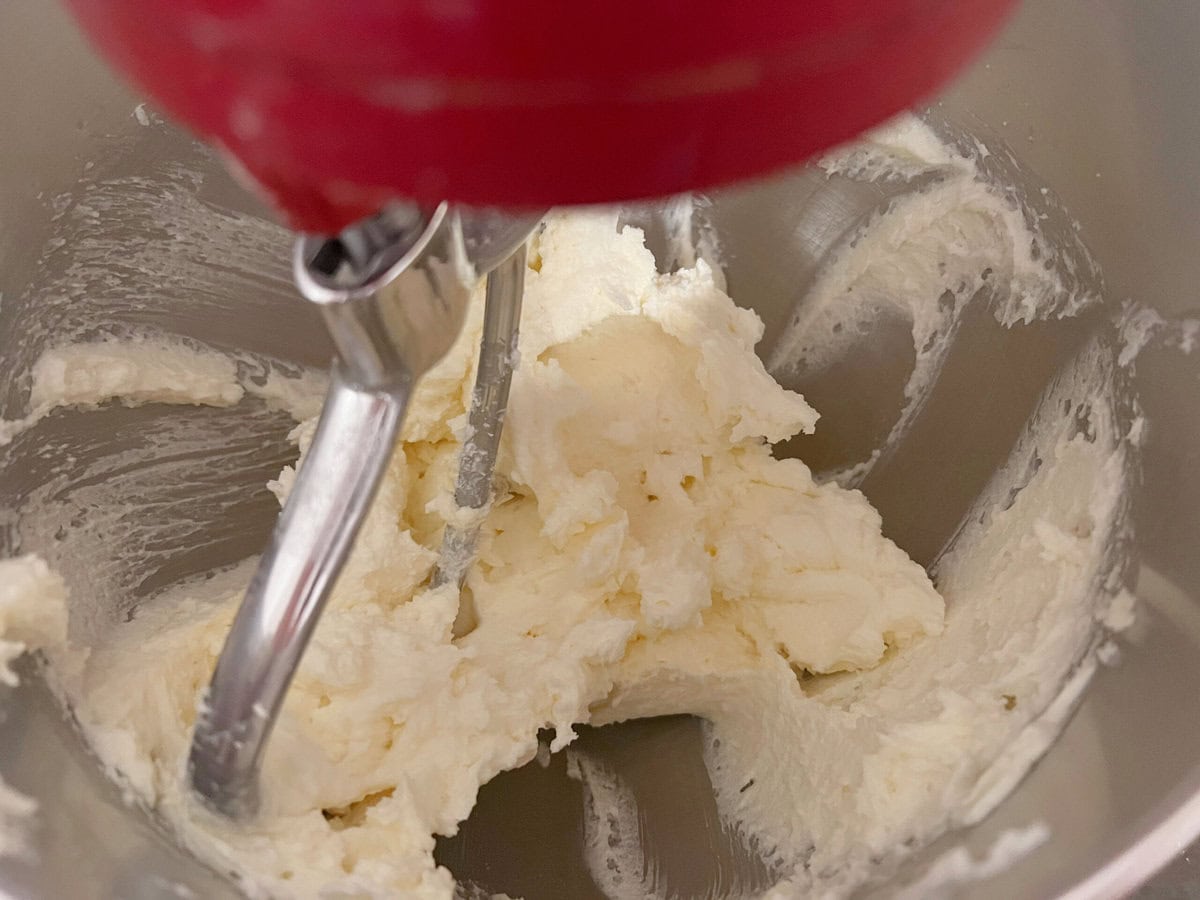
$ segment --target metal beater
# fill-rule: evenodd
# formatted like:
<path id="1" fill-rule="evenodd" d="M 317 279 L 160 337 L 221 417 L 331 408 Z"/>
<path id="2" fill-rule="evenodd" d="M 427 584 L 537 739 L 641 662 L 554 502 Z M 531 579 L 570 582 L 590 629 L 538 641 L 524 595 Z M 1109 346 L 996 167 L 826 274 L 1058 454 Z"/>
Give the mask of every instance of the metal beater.
<path id="1" fill-rule="evenodd" d="M 455 495 L 459 507 L 481 509 L 487 504 L 512 373 L 525 269 L 525 241 L 541 216 L 520 218 L 458 209 L 443 203 L 430 214 L 413 206 L 392 206 L 330 238 L 300 237 L 294 251 L 294 277 L 303 297 L 320 306 L 337 351 L 328 396 L 311 446 L 225 642 L 195 726 L 187 769 L 192 786 L 206 806 L 233 819 L 251 815 L 257 810 L 259 769 L 267 742 L 293 676 L 390 460 L 415 383 L 447 352 L 460 331 L 475 278 L 487 273 L 483 337 L 466 441 L 460 459 Z M 447 526 L 434 584 L 462 583 L 473 556 L 478 527 L 462 530 Z M 472 611 L 461 610 L 457 630 L 467 629 Z"/>

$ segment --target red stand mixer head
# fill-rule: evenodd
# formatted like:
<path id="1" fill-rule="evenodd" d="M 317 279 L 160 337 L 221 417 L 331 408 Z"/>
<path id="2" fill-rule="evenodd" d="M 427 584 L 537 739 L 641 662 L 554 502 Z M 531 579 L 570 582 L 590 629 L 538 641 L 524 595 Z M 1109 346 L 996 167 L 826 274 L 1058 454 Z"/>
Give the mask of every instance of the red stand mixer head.
<path id="1" fill-rule="evenodd" d="M 703 188 L 770 173 L 838 143 L 929 94 L 959 68 L 996 29 L 1015 0 L 758 0 L 743 4 L 714 0 L 646 0 L 634 3 L 586 0 L 136 0 L 67 0 L 78 18 L 111 61 L 163 107 L 237 160 L 294 228 L 330 234 L 397 197 L 517 208 L 624 200 Z"/>

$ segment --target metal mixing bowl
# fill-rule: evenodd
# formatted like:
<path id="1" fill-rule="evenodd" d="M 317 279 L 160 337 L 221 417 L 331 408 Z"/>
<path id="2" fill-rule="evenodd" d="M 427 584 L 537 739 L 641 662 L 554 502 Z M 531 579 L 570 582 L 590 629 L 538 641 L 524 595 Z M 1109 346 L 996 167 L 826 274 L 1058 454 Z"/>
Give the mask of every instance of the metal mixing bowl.
<path id="1" fill-rule="evenodd" d="M 289 240 L 227 176 L 209 152 L 160 121 L 111 80 L 55 6 L 42 0 L 7 0 L 0 9 L 0 346 L 0 417 L 19 416 L 27 399 L 24 372 L 49 340 L 148 328 L 313 366 L 323 366 L 330 352 L 319 320 L 294 297 L 286 268 Z M 979 826 L 944 838 L 912 859 L 882 895 L 917 877 L 944 851 L 960 844 L 981 856 L 1004 830 L 1044 821 L 1052 837 L 1014 866 L 968 888 L 972 897 L 1107 897 L 1129 893 L 1174 859 L 1174 865 L 1143 889 L 1149 897 L 1200 884 L 1183 852 L 1200 831 L 1200 723 L 1194 686 L 1200 682 L 1200 449 L 1200 357 L 1152 344 L 1138 357 L 1134 382 L 1150 426 L 1132 506 L 1139 565 L 1128 574 L 1142 604 L 1117 666 L 1100 670 L 1062 737 L 1009 798 Z M 1048 184 L 1072 213 L 1104 273 L 1111 308 L 1130 297 L 1170 318 L 1187 316 L 1200 278 L 1200 115 L 1193 98 L 1200 76 L 1200 6 L 1172 2 L 1041 0 L 1026 5 L 988 54 L 936 104 L 935 118 L 1007 143 L 1021 160 L 1029 188 Z M 285 416 L 245 403 L 230 410 L 190 410 L 195 445 L 163 444 L 159 409 L 114 407 L 88 416 L 52 416 L 36 431 L 37 447 L 13 445 L 0 460 L 0 554 L 33 549 L 48 555 L 73 587 L 72 634 L 84 640 L 128 615 L 132 605 L 178 579 L 236 561 L 260 546 L 277 510 L 264 485 L 292 455 Z M 147 813 L 126 808 L 43 686 L 33 677 L 0 694 L 0 776 L 40 802 L 35 862 L 0 859 L 0 895 L 38 898 L 236 896 L 230 882 L 177 849 Z M 1083 324 L 1068 321 L 1036 334 L 967 329 L 940 403 L 929 405 L 906 444 L 863 488 L 883 512 L 891 535 L 921 562 L 930 561 L 971 495 L 999 462 L 1046 379 L 1077 346 Z M 716 198 L 710 217 L 728 251 L 731 293 L 754 304 L 772 329 L 784 320 L 821 258 L 822 240 L 797 243 L 820 183 L 802 173 Z M 577 863 L 566 860 L 569 809 L 520 773 L 497 787 L 469 827 L 484 833 L 496 808 L 522 822 L 530 840 L 489 855 L 443 841 L 440 857 L 458 874 L 529 896 L 589 896 Z M 677 766 L 687 768 L 692 724 L 675 720 L 591 734 L 595 747 L 675 747 Z M 59 545 L 19 547 L 14 512 L 69 469 L 71 486 L 39 495 L 45 515 L 63 518 Z M 86 530 L 70 526 L 88 501 L 76 488 L 87 477 L 100 477 L 129 504 Z M 691 860 L 701 882 L 679 885 L 681 896 L 705 893 L 704 839 L 681 828 L 665 837 L 664 855 Z M 102 567 L 82 564 L 135 529 L 141 550 Z M 819 468 L 871 436 L 843 433 L 837 441 L 809 446 Z M 128 472 L 87 468 L 116 452 L 147 463 Z M 970 421 L 976 453 L 938 438 L 963 421 Z M 894 363 L 883 354 L 868 376 L 886 387 Z M 813 397 L 818 405 L 836 420 L 837 396 Z M 981 410 L 979 385 L 998 385 L 988 407 Z M 629 212 L 653 226 L 655 214 L 643 208 Z"/>

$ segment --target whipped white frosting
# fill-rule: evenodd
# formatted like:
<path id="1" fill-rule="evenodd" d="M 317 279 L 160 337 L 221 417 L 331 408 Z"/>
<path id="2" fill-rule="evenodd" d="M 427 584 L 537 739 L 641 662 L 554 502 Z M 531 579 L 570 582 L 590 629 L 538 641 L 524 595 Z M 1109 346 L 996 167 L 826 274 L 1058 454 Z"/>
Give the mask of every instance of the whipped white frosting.
<path id="1" fill-rule="evenodd" d="M 802 461 L 772 458 L 770 444 L 820 426 L 802 397 L 780 387 L 753 353 L 763 329 L 756 315 L 735 306 L 707 260 L 660 275 L 639 231 L 602 212 L 554 215 L 532 245 L 517 373 L 498 467 L 497 492 L 468 582 L 479 625 L 462 639 L 451 635 L 459 597 L 426 586 L 452 506 L 447 503 L 463 435 L 480 318 L 478 302 L 460 342 L 420 384 L 393 464 L 291 691 L 264 764 L 264 815 L 237 828 L 198 811 L 183 790 L 183 766 L 196 708 L 253 563 L 157 595 L 91 650 L 66 637 L 64 587 L 35 556 L 10 561 L 0 620 L 9 649 L 42 648 L 53 678 L 99 758 L 139 801 L 157 810 L 202 859 L 238 871 L 252 894 L 450 897 L 454 879 L 433 862 L 434 836 L 453 834 L 488 779 L 538 756 L 538 729 L 554 728 L 553 751 L 569 745 L 577 725 L 687 712 L 707 721 L 706 761 L 722 816 L 751 837 L 781 875 L 781 894 L 850 890 L 894 854 L 986 814 L 1041 752 L 1071 705 L 1064 683 L 1083 689 L 1088 671 L 1076 667 L 1093 643 L 1104 564 L 1120 522 L 1125 456 L 1114 420 L 1112 367 L 1104 346 L 1093 346 L 1061 377 L 935 571 L 941 598 L 925 572 L 882 535 L 879 516 L 858 492 L 816 481 Z M 914 339 L 947 331 L 925 313 L 939 306 L 937 254 L 953 239 L 1009 261 L 1014 295 L 1060 298 L 1050 282 L 1024 285 L 1038 261 L 994 249 L 1021 245 L 1023 220 L 971 180 L 961 159 L 926 130 L 911 125 L 909 136 L 890 141 L 889 166 L 953 169 L 962 180 L 912 199 L 903 218 L 876 221 L 874 251 L 851 252 L 829 270 L 822 291 L 889 285 L 914 314 Z M 52 349 L 35 367 L 31 417 L 10 430 L 26 430 L 53 408 L 112 400 L 232 405 L 250 390 L 310 415 L 320 386 L 271 378 L 253 389 L 219 353 L 157 342 L 109 342 Z M 592 814 L 636 816 L 620 784 L 610 784 L 619 810 L 592 796 Z M 799 321 L 776 354 L 780 366 L 811 343 Z M 623 864 L 598 846 L 588 859 L 597 870 Z M 285 499 L 294 474 L 289 468 L 272 486 Z M 311 420 L 293 432 L 302 449 L 312 437 Z"/>

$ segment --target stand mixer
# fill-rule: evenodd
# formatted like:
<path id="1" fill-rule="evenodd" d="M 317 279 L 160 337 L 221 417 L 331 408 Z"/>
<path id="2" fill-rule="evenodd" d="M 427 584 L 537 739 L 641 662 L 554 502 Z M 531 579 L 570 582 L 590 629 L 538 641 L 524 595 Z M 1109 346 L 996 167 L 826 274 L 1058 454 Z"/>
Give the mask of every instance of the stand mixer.
<path id="1" fill-rule="evenodd" d="M 455 495 L 457 505 L 481 515 L 487 504 L 513 362 L 528 235 L 551 204 L 606 202 L 675 193 L 753 177 L 799 162 L 909 105 L 951 75 L 1001 22 L 1011 0 L 851 2 L 771 0 L 737 12 L 717 2 L 643 4 L 628 19 L 610 4 L 524 0 L 518 3 L 357 1 L 331 15 L 327 5 L 303 0 L 71 0 L 72 9 L 112 62 L 169 111 L 215 144 L 298 232 L 293 271 L 302 296 L 320 306 L 339 355 L 315 440 L 221 653 L 193 738 L 189 764 L 192 786 L 208 807 L 233 818 L 254 815 L 259 761 L 294 673 L 390 457 L 413 386 L 458 337 L 474 279 L 488 276 L 483 344 Z M 473 529 L 469 526 L 446 533 L 434 585 L 460 583 L 473 552 Z M 455 631 L 469 629 L 470 610 L 461 609 Z M 539 151 L 558 147 L 559 165 Z"/>

